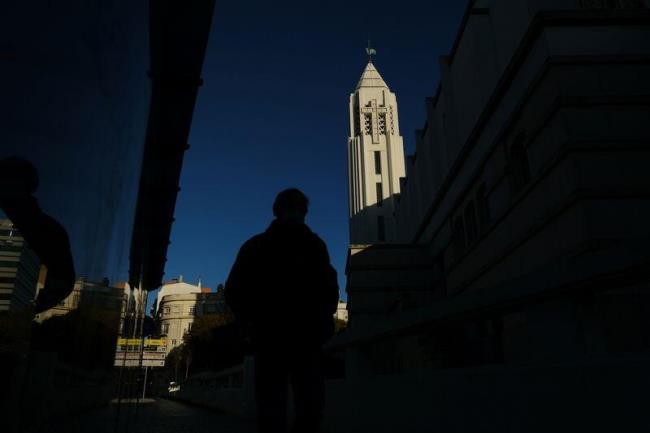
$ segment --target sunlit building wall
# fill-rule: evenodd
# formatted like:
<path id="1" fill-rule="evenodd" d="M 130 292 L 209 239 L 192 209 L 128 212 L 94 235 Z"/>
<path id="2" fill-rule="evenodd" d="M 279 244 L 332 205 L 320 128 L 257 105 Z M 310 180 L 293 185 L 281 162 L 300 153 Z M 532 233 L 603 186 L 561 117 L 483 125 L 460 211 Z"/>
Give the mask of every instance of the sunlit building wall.
<path id="1" fill-rule="evenodd" d="M 350 96 L 349 105 L 348 173 L 350 232 L 350 244 L 370 244 L 394 240 L 396 230 L 393 221 L 396 200 L 400 193 L 401 181 L 405 174 L 403 139 L 400 133 L 398 109 L 396 95 L 390 89 L 371 60 L 369 60 L 354 91 Z"/>
<path id="2" fill-rule="evenodd" d="M 128 304 L 129 296 L 128 285 L 122 284 L 118 287 L 114 287 L 110 285 L 108 280 L 97 282 L 87 281 L 80 277 L 76 282 L 72 293 L 69 295 L 56 306 L 38 315 L 37 319 L 41 322 L 55 316 L 65 315 L 80 308 L 91 310 L 100 310 L 106 312 L 116 312 L 123 316 Z"/>
<path id="3" fill-rule="evenodd" d="M 182 275 L 164 283 L 158 291 L 156 295 L 156 302 L 153 308 L 153 315 L 155 316 L 159 311 L 161 301 L 165 296 L 175 294 L 180 294 L 201 293 L 202 289 L 200 280 L 196 285 L 185 282 Z"/>
<path id="4" fill-rule="evenodd" d="M 162 297 L 156 317 L 159 333 L 161 337 L 167 339 L 167 352 L 183 343 L 185 335 L 190 332 L 196 317 L 204 315 L 219 314 L 227 314 L 229 311 L 221 294 L 216 292 L 210 293 L 193 292 L 182 294 L 169 294 Z"/>
<path id="5" fill-rule="evenodd" d="M 337 310 L 334 316 L 336 320 L 337 319 L 346 322 L 348 321 L 348 316 L 347 303 L 342 301 L 339 301 L 337 308 Z"/>

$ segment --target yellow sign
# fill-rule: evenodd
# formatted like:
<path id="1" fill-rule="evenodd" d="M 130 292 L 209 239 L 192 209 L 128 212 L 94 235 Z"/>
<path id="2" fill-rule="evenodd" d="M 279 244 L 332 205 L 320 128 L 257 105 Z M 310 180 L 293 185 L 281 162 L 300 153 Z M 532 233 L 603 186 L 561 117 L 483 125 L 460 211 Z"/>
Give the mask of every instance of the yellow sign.
<path id="1" fill-rule="evenodd" d="M 134 339 L 118 338 L 117 345 L 120 346 L 139 346 L 143 340 L 145 347 L 146 346 L 167 346 L 166 339 L 146 339 L 144 340 L 138 339 Z"/>

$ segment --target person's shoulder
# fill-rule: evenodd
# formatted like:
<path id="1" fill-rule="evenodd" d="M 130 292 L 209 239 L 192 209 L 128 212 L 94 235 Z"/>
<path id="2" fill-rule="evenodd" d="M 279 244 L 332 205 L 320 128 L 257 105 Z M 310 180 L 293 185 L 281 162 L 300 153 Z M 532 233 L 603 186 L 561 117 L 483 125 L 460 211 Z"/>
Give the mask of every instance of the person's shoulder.
<path id="1" fill-rule="evenodd" d="M 313 232 L 312 231 L 313 241 L 316 243 L 320 246 L 324 246 L 326 245 L 322 238 L 317 234 Z"/>
<path id="2" fill-rule="evenodd" d="M 323 248 L 327 248 L 325 243 L 319 235 L 310 229 L 309 230 L 309 238 L 314 247 L 322 249 Z"/>
<path id="3" fill-rule="evenodd" d="M 265 233 L 260 233 L 252 237 L 245 242 L 244 243 L 241 248 L 240 251 L 248 251 L 256 249 L 259 247 L 265 237 Z"/>

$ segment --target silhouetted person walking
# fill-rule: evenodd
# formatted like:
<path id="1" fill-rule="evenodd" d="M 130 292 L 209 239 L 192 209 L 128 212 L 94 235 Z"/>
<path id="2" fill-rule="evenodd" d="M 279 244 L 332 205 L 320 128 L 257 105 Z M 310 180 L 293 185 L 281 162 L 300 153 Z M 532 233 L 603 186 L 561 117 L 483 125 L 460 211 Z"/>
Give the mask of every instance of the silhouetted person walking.
<path id="1" fill-rule="evenodd" d="M 339 296 L 336 272 L 330 264 L 329 255 L 325 243 L 304 224 L 308 208 L 308 198 L 298 189 L 288 189 L 277 195 L 273 208 L 275 219 L 266 231 L 251 238 L 241 248 L 226 283 L 225 297 L 236 317 L 249 335 L 253 346 L 255 361 L 255 383 L 260 433 L 283 433 L 287 431 L 287 399 L 288 383 L 292 385 L 296 417 L 291 431 L 295 433 L 317 432 L 321 422 L 324 398 L 321 358 L 322 345 L 332 336 L 334 328 L 333 319 Z"/>

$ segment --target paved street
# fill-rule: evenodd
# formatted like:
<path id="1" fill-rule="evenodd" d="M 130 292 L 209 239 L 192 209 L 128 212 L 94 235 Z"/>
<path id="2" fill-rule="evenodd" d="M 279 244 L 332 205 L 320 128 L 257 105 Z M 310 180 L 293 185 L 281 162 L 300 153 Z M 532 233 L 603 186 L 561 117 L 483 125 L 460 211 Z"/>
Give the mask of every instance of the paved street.
<path id="1" fill-rule="evenodd" d="M 104 408 L 83 414 L 72 420 L 64 420 L 41 431 L 48 433 L 56 433 L 60 432 L 73 433 L 199 433 L 255 433 L 254 422 L 240 419 L 234 416 L 203 409 L 168 400 L 158 400 L 154 402 L 140 405 L 136 413 L 135 406 L 122 405 L 119 416 L 120 422 L 116 431 L 117 406 L 113 404 Z"/>

